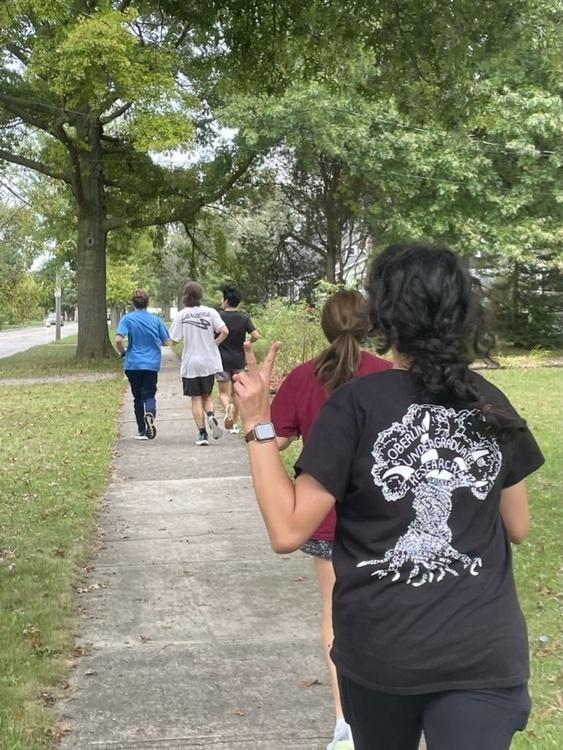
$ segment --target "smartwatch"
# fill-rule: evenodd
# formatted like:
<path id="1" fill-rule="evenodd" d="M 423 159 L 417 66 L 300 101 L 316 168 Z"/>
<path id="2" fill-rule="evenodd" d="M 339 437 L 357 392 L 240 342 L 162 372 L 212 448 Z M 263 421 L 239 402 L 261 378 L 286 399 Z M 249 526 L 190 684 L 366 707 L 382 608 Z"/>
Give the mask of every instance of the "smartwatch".
<path id="1" fill-rule="evenodd" d="M 245 436 L 245 440 L 247 443 L 252 441 L 263 442 L 268 442 L 273 440 L 276 438 L 276 434 L 273 422 L 257 423 Z"/>

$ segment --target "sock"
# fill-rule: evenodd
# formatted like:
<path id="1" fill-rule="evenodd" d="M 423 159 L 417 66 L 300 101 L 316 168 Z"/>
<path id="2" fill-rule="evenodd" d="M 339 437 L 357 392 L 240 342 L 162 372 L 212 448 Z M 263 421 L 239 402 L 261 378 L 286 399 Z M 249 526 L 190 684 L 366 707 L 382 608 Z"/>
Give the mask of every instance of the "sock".
<path id="1" fill-rule="evenodd" d="M 201 436 L 206 436 L 207 434 L 207 432 L 205 428 L 201 428 L 200 427 L 199 432 Z"/>
<path id="2" fill-rule="evenodd" d="M 214 411 L 212 410 L 213 411 L 208 411 L 207 414 L 208 417 L 214 417 Z"/>
<path id="3" fill-rule="evenodd" d="M 349 726 L 346 722 L 344 718 L 341 717 L 337 719 L 334 730 L 334 739 L 341 741 L 351 739 L 351 731 Z"/>

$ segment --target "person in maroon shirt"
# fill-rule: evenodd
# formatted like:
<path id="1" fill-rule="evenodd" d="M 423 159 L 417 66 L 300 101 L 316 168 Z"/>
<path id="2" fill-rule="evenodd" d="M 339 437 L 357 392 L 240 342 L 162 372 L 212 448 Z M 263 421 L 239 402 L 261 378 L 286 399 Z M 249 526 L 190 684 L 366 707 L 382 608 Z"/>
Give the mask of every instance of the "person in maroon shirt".
<path id="1" fill-rule="evenodd" d="M 271 405 L 271 418 L 276 430 L 278 446 L 282 451 L 296 438 L 301 437 L 305 443 L 311 429 L 329 395 L 344 383 L 358 376 L 368 375 L 391 368 L 391 363 L 360 349 L 370 329 L 367 303 L 357 291 L 346 290 L 334 293 L 324 305 L 321 318 L 322 329 L 330 344 L 318 357 L 300 365 L 290 372 L 281 385 Z M 333 640 L 332 615 L 332 598 L 335 576 L 331 558 L 336 524 L 336 513 L 334 507 L 323 522 L 300 549 L 314 558 L 315 569 L 322 598 L 322 641 L 329 667 L 336 714 L 334 737 L 326 750 L 344 750 L 352 746 L 350 730 L 343 717 L 336 670 L 329 655 Z"/>

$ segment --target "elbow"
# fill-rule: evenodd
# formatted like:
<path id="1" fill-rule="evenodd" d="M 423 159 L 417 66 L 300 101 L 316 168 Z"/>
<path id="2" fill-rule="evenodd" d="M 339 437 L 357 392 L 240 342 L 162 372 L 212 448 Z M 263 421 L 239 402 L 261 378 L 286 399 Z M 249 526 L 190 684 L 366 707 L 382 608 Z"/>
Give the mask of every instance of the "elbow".
<path id="1" fill-rule="evenodd" d="M 270 541 L 273 551 L 277 554 L 289 554 L 298 550 L 302 544 L 302 540 L 290 535 L 270 535 Z"/>
<path id="2" fill-rule="evenodd" d="M 508 531 L 508 535 L 509 541 L 513 544 L 518 545 L 524 542 L 528 535 L 529 531 L 529 527 L 525 529 L 514 530 Z"/>
<path id="3" fill-rule="evenodd" d="M 528 535 L 530 530 L 530 525 L 529 520 L 524 523 L 518 525 L 514 524 L 510 526 L 506 526 L 506 530 L 507 536 L 509 540 L 512 544 L 518 545 L 524 542 Z"/>

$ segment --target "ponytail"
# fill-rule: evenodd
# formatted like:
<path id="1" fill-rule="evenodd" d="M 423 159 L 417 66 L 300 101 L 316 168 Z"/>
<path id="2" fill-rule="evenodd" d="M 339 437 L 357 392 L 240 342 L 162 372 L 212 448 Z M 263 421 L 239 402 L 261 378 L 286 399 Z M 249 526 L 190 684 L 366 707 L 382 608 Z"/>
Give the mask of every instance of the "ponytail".
<path id="1" fill-rule="evenodd" d="M 327 300 L 323 308 L 321 319 L 321 326 L 330 344 L 317 358 L 314 371 L 317 378 L 329 393 L 356 376 L 361 362 L 361 344 L 365 339 L 369 330 L 368 308 L 365 300 L 359 292 L 351 290 L 344 290 L 335 293 Z"/>
<path id="2" fill-rule="evenodd" d="M 326 390 L 330 393 L 343 384 L 356 376 L 360 365 L 361 357 L 361 347 L 351 332 L 347 331 L 338 336 L 321 354 L 316 360 L 314 373 L 318 380 L 325 386 Z"/>

